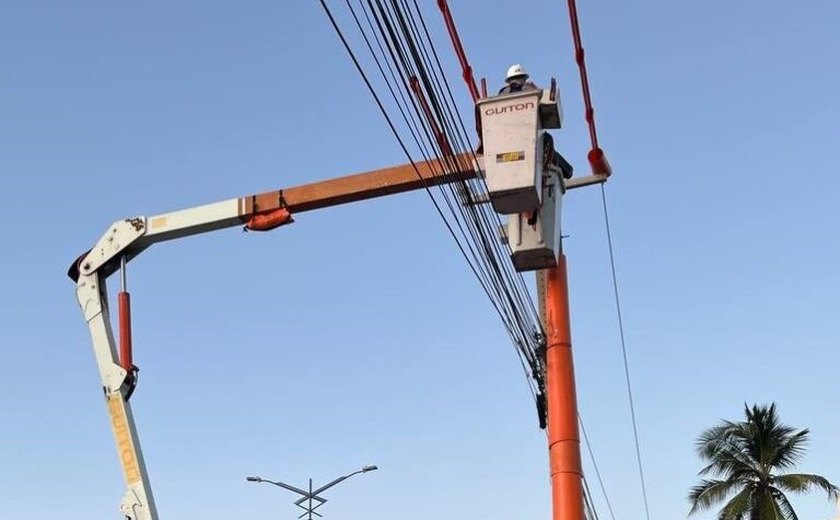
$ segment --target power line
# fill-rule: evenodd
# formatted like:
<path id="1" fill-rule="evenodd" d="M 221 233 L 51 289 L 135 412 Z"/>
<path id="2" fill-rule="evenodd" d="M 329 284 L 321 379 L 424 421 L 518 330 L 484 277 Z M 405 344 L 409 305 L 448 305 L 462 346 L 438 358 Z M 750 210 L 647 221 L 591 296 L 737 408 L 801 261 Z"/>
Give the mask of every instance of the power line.
<path id="1" fill-rule="evenodd" d="M 583 493 L 584 505 L 585 509 L 584 513 L 586 520 L 599 520 L 599 517 L 595 509 L 591 499 L 591 492 L 588 485 L 587 479 L 582 475 L 583 487 Z"/>
<path id="2" fill-rule="evenodd" d="M 419 7 L 414 1 L 415 13 L 407 0 L 359 0 L 358 7 L 364 14 L 371 38 L 349 0 L 344 0 L 346 4 L 412 139 L 425 160 L 437 159 L 441 176 L 452 180 L 436 187 L 440 200 L 428 186 L 426 191 L 458 247 L 501 319 L 511 339 L 527 377 L 532 395 L 536 401 L 536 392 L 544 392 L 542 364 L 538 354 L 539 339 L 544 333 L 532 300 L 521 274 L 515 273 L 509 258 L 509 246 L 502 247 L 497 233 L 501 223 L 498 216 L 486 207 L 474 203 L 476 194 L 486 193 L 486 185 L 483 179 L 464 181 L 455 176 L 458 171 L 472 166 L 466 158 L 477 160 L 469 145 L 469 138 Z M 413 158 L 381 99 L 325 1 L 321 0 L 321 5 L 407 157 L 415 164 Z"/>
<path id="3" fill-rule="evenodd" d="M 586 520 L 598 520 L 598 515 L 594 503 L 591 499 L 591 493 L 585 473 L 581 472 L 581 478 L 583 486 L 582 490 L 584 501 L 584 515 Z M 590 457 L 598 479 L 600 483 L 601 489 L 608 507 L 612 520 L 615 520 L 615 517 L 595 460 L 585 429 L 583 427 L 582 417 L 578 413 L 578 420 L 583 433 L 585 442 L 589 450 Z M 547 429 L 545 432 L 546 439 L 550 440 Z"/>
<path id="4" fill-rule="evenodd" d="M 445 143 L 436 141 L 442 152 L 446 153 L 443 145 L 453 144 L 459 149 L 466 149 L 462 123 L 462 133 L 457 133 L 457 128 L 453 130 L 455 115 L 461 120 L 456 108 L 446 102 L 440 78 L 430 63 L 430 54 L 418 37 L 417 28 L 413 13 L 409 10 L 406 18 L 395 3 L 391 1 L 393 14 L 392 23 L 399 26 L 405 41 L 404 48 L 406 53 L 411 55 L 436 115 L 447 138 Z M 449 186 L 456 206 L 461 210 L 461 215 L 471 221 L 471 227 L 479 231 L 479 246 L 484 252 L 496 279 L 500 282 L 503 293 L 499 295 L 507 308 L 511 310 L 517 323 L 521 327 L 523 323 L 520 311 L 522 299 L 521 291 L 513 291 L 518 303 L 512 301 L 510 288 L 511 280 L 498 280 L 499 274 L 506 267 L 511 268 L 506 258 L 502 262 L 500 257 L 509 256 L 500 254 L 498 241 L 494 239 L 493 228 L 487 216 L 488 211 L 484 208 L 469 204 L 466 206 L 468 215 L 464 215 L 463 204 L 459 204 L 458 200 L 469 199 L 475 191 L 475 187 L 461 185 L 456 195 L 454 186 Z M 535 359 L 533 351 L 527 348 L 522 350 L 529 363 L 534 365 Z M 528 339 L 529 333 L 520 328 L 519 344 Z M 432 54 L 437 55 L 433 42 L 429 39 Z M 443 83 L 448 85 L 438 63 L 438 68 L 441 72 Z M 418 15 L 425 26 L 421 13 L 418 8 Z M 496 251 L 491 251 L 491 246 L 495 246 Z M 413 35 L 408 29 L 413 28 Z M 498 226 L 497 216 L 494 220 Z"/>
<path id="5" fill-rule="evenodd" d="M 350 0 L 344 0 L 363 39 L 415 145 L 425 160 L 437 159 L 441 176 L 451 181 L 436 186 L 437 196 L 428 186 L 426 191 L 499 316 L 510 337 L 528 381 L 528 386 L 535 400 L 544 393 L 544 364 L 538 353 L 544 330 L 522 274 L 515 271 L 510 260 L 510 246 L 499 239 L 500 218 L 485 204 L 475 204 L 475 197 L 487 193 L 487 185 L 482 177 L 465 181 L 454 176 L 457 171 L 477 162 L 466 128 L 417 0 L 358 0 L 358 7 L 367 23 L 366 30 Z M 414 163 L 412 156 L 377 92 L 325 2 L 321 0 L 321 4 L 369 90 L 407 157 Z M 588 485 L 584 478 L 587 518 L 597 520 L 597 513 L 590 499 Z M 596 466 L 602 490 L 606 494 Z M 607 498 L 613 520 L 614 514 Z"/>
<path id="6" fill-rule="evenodd" d="M 623 319 L 621 308 L 617 278 L 613 245 L 605 188 L 601 183 L 601 194 L 606 234 L 607 238 L 611 273 L 617 318 L 618 322 L 627 394 L 630 409 L 635 448 L 646 519 L 650 520 L 650 515 L 641 453 L 639 436 L 630 374 Z"/>
<path id="7" fill-rule="evenodd" d="M 582 418 L 578 413 L 578 419 L 585 443 L 601 490 L 612 520 L 616 520 L 616 518 L 603 480 L 589 439 Z"/>

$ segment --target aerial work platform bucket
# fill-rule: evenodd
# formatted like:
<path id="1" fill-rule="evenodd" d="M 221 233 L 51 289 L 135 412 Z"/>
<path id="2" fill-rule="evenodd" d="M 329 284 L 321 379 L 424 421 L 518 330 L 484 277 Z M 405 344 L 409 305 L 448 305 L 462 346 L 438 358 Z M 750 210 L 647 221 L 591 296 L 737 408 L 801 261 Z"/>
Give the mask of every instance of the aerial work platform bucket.
<path id="1" fill-rule="evenodd" d="M 485 174 L 491 203 L 497 213 L 510 215 L 538 209 L 541 205 L 543 174 L 543 134 L 545 128 L 560 128 L 562 114 L 556 94 L 556 89 L 552 82 L 552 89 L 533 90 L 487 98 L 479 101 L 477 105 L 481 121 Z"/>

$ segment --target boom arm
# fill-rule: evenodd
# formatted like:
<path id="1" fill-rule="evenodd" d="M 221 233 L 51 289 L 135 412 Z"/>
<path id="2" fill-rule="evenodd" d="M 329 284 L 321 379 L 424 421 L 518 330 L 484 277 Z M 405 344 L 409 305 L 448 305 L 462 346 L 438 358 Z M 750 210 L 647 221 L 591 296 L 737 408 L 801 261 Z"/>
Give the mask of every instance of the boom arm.
<path id="1" fill-rule="evenodd" d="M 128 489 L 120 505 L 121 511 L 129 520 L 158 520 L 157 514 L 131 408 L 128 401 L 136 381 L 130 363 L 120 363 L 108 308 L 106 280 L 123 265 L 156 243 L 242 225 L 248 230 L 265 231 L 292 222 L 292 215 L 302 212 L 476 178 L 483 169 L 482 157 L 477 162 L 472 154 L 465 154 L 445 163 L 434 161 L 412 163 L 290 188 L 261 193 L 149 217 L 142 216 L 116 221 L 90 250 L 82 255 L 71 265 L 68 274 L 76 284 L 76 294 L 89 328 L 112 427 L 125 480 Z M 566 190 L 606 181 L 606 176 L 595 175 L 566 181 Z M 486 195 L 476 194 L 474 202 L 487 202 Z"/>
<path id="2" fill-rule="evenodd" d="M 455 172 L 438 161 L 408 164 L 290 188 L 257 194 L 150 217 L 136 217 L 115 222 L 90 251 L 84 254 L 71 265 L 68 274 L 76 283 L 76 294 L 89 328 L 114 436 L 127 489 L 120 506 L 123 515 L 130 520 L 159 520 L 157 513 L 129 400 L 135 381 L 132 374 L 120 364 L 109 312 L 106 283 L 108 277 L 133 258 L 155 243 L 242 225 L 251 230 L 268 230 L 293 221 L 291 214 L 403 192 L 455 181 L 472 179 L 478 175 L 479 167 L 470 156 L 462 156 L 455 164 L 471 166 L 460 168 Z"/>

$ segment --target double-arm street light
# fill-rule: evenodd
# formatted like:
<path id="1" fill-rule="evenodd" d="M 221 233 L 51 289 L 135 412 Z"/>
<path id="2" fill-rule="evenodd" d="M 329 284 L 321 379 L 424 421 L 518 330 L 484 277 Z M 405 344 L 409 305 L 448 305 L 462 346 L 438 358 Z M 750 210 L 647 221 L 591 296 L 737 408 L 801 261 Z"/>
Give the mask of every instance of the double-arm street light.
<path id="1" fill-rule="evenodd" d="M 272 484 L 300 495 L 302 497 L 293 503 L 305 511 L 297 518 L 301 519 L 308 514 L 307 520 L 312 520 L 313 516 L 321 517 L 323 516 L 314 510 L 323 505 L 327 500 L 319 496 L 319 494 L 349 478 L 357 474 L 373 471 L 379 468 L 374 465 L 369 465 L 346 475 L 337 478 L 325 485 L 313 490 L 312 479 L 309 479 L 309 490 L 307 491 L 282 482 L 269 480 L 258 476 L 252 476 L 246 477 L 246 481 L 259 483 L 263 482 Z"/>

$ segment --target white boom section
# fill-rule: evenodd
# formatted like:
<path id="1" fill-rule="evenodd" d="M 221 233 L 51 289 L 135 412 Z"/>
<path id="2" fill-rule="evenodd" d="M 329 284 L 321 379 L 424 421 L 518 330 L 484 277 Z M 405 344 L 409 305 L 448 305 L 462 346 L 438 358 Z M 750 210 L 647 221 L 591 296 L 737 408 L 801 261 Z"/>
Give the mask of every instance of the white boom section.
<path id="1" fill-rule="evenodd" d="M 244 224 L 240 216 L 240 199 L 232 199 L 224 201 L 160 215 L 149 218 L 147 237 L 154 242 L 159 242 L 217 230 Z"/>
<path id="2" fill-rule="evenodd" d="M 480 175 L 476 165 L 464 155 L 459 162 L 470 165 L 467 169 L 453 171 L 442 162 L 434 161 L 406 164 L 299 186 L 242 197 L 150 217 L 138 217 L 116 221 L 97 242 L 93 248 L 73 263 L 68 274 L 76 284 L 76 295 L 89 328 L 109 414 L 127 489 L 120 506 L 122 513 L 130 520 L 159 520 L 128 399 L 136 380 L 120 364 L 108 309 L 106 279 L 119 269 L 123 261 L 127 262 L 155 243 L 242 225 L 247 229 L 265 231 L 292 221 L 290 212 L 301 212 L 415 190 L 450 182 L 454 179 L 472 179 Z"/>
<path id="3" fill-rule="evenodd" d="M 68 273 L 76 283 L 76 295 L 89 328 L 114 436 L 127 489 L 119 508 L 127 520 L 159 520 L 128 397 L 133 389 L 134 380 L 120 363 L 108 308 L 106 279 L 119 269 L 122 262 L 126 263 L 155 243 L 242 225 L 252 230 L 268 230 L 291 221 L 291 212 L 301 212 L 419 189 L 450 182 L 454 179 L 471 179 L 482 175 L 482 161 L 468 160 L 469 168 L 453 172 L 446 169 L 437 161 L 403 165 L 281 190 L 268 192 L 148 217 L 142 216 L 116 221 L 97 242 L 94 247 L 75 262 Z M 593 176 L 578 180 L 577 184 L 567 181 L 566 187 L 571 188 L 605 181 L 606 177 Z"/>
<path id="4" fill-rule="evenodd" d="M 118 260 L 124 256 L 129 260 L 153 244 L 159 242 L 208 232 L 244 224 L 242 216 L 241 199 L 237 198 L 173 212 L 158 215 L 147 218 L 142 216 L 115 222 L 80 263 L 79 268 L 80 275 L 92 274 L 104 266 L 108 276 L 118 268 Z"/>
<path id="5" fill-rule="evenodd" d="M 129 390 L 127 384 L 127 372 L 118 363 L 117 350 L 109 316 L 105 278 L 98 273 L 80 276 L 77 284 L 76 293 L 90 331 L 106 401 L 107 408 L 127 489 L 120 505 L 120 510 L 126 518 L 133 520 L 157 520 L 158 516 L 151 491 L 130 405 L 125 398 Z"/>
<path id="6" fill-rule="evenodd" d="M 154 243 L 207 232 L 243 224 L 239 198 L 146 218 L 140 217 L 115 222 L 89 253 L 77 263 L 79 271 L 76 286 L 76 295 L 88 325 L 108 411 L 127 490 L 120 504 L 121 513 L 129 520 L 159 520 L 130 405 L 126 398 L 130 391 L 127 371 L 120 365 L 108 307 L 106 280 L 118 267 L 122 256 L 129 260 Z"/>

